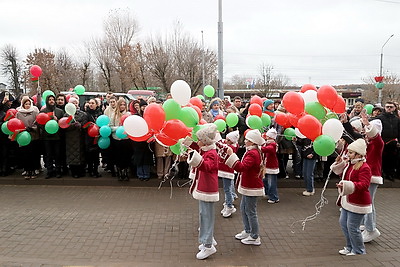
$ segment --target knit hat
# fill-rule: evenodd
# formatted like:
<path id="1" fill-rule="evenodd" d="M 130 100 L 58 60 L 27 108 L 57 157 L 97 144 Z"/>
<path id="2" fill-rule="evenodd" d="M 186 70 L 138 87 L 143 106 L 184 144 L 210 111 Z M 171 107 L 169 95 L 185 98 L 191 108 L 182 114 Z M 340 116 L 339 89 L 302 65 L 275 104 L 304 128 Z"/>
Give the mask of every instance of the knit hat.
<path id="1" fill-rule="evenodd" d="M 277 135 L 277 132 L 275 128 L 271 128 L 266 132 L 266 136 L 270 137 L 268 138 L 276 139 Z"/>
<path id="2" fill-rule="evenodd" d="M 380 119 L 375 119 L 369 122 L 377 131 L 377 134 L 378 132 L 381 136 L 383 125 L 382 127 L 382 123 Z M 376 136 L 376 133 L 375 134 Z"/>
<path id="3" fill-rule="evenodd" d="M 245 139 L 246 139 L 258 145 L 260 145 L 264 144 L 265 140 L 263 139 L 259 130 L 255 129 L 248 131 L 245 137 Z"/>
<path id="4" fill-rule="evenodd" d="M 229 133 L 226 135 L 226 139 L 228 139 L 234 143 L 234 144 L 238 142 L 239 138 L 239 131 L 237 130 L 235 131 L 233 131 Z"/>
<path id="5" fill-rule="evenodd" d="M 217 127 L 216 125 L 212 123 L 207 123 L 209 124 L 205 124 L 201 129 L 197 131 L 196 135 L 199 141 L 200 141 L 205 145 L 210 145 L 216 142 L 215 141 L 217 131 Z"/>
<path id="6" fill-rule="evenodd" d="M 68 103 L 73 103 L 77 102 L 79 105 L 79 98 L 71 97 L 70 97 L 68 101 Z"/>
<path id="7" fill-rule="evenodd" d="M 141 107 L 146 105 L 147 107 L 148 104 L 145 100 L 141 99 L 139 101 L 139 106 Z"/>
<path id="8" fill-rule="evenodd" d="M 349 150 L 351 150 L 363 156 L 367 155 L 366 154 L 366 151 L 367 147 L 366 143 L 364 139 L 360 138 L 350 144 L 347 148 Z"/>
<path id="9" fill-rule="evenodd" d="M 362 124 L 360 119 L 355 119 L 357 120 L 352 120 L 350 123 L 353 128 L 354 128 L 359 132 L 361 132 L 363 128 Z"/>
<path id="10" fill-rule="evenodd" d="M 268 110 L 268 106 L 271 104 L 275 103 L 274 102 L 273 100 L 268 99 L 264 101 L 263 104 L 263 111 L 264 111 Z"/>
<path id="11" fill-rule="evenodd" d="M 216 104 L 221 104 L 221 102 L 222 102 L 220 98 L 215 98 L 211 100 L 210 103 L 209 109 L 212 109 L 213 105 Z"/>

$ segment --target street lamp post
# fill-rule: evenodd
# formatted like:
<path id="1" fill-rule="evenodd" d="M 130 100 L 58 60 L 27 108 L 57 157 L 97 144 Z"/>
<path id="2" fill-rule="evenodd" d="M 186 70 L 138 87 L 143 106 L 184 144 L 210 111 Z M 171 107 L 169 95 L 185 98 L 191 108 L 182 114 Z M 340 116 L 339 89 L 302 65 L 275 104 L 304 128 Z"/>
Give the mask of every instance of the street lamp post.
<path id="1" fill-rule="evenodd" d="M 222 0 L 219 0 L 218 10 L 219 10 L 218 31 L 218 94 L 217 94 L 222 100 L 224 96 L 223 79 L 223 32 L 222 11 Z"/>
<path id="2" fill-rule="evenodd" d="M 386 41 L 382 46 L 381 48 L 380 61 L 380 71 L 379 76 L 382 77 L 383 73 L 383 50 L 385 46 L 388 42 L 394 35 L 393 33 Z M 378 88 L 378 102 L 380 105 L 382 101 L 382 86 L 380 86 L 381 88 Z"/>

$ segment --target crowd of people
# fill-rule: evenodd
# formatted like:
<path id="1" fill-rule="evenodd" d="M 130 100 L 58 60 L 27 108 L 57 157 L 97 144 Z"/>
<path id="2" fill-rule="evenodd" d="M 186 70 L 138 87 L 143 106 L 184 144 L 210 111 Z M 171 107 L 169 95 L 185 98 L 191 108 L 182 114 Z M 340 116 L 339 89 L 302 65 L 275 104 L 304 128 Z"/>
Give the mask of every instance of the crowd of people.
<path id="1" fill-rule="evenodd" d="M 234 236 L 246 245 L 260 245 L 257 214 L 257 197 L 266 196 L 270 204 L 279 203 L 278 178 L 289 179 L 288 160 L 292 160 L 294 179 L 303 179 L 305 190 L 301 193 L 307 197 L 315 194 L 314 181 L 327 179 L 332 172 L 343 177 L 337 185 L 340 193 L 338 204 L 341 208 L 340 222 L 347 244 L 339 253 L 345 255 L 365 254 L 364 242 L 368 242 L 378 237 L 380 233 L 376 226 L 374 198 L 377 189 L 384 179 L 394 180 L 399 177 L 399 164 L 400 117 L 397 103 L 389 101 L 382 107 L 377 104 L 368 115 L 361 99 L 345 113 L 338 114 L 344 129 L 342 139 L 338 142 L 334 154 L 322 158 L 314 151 L 312 140 L 302 137 L 286 138 L 283 133 L 285 128 L 274 121 L 274 114 L 287 112 L 280 100 L 264 100 L 262 110 L 272 117 L 272 124 L 262 132 L 248 129 L 246 121 L 250 105 L 237 96 L 231 101 L 215 98 L 207 103 L 203 100 L 202 117 L 208 124 L 197 132 L 198 143 L 185 139 L 184 145 L 191 152 L 179 157 L 173 154 L 170 148 L 157 142 L 137 141 L 115 134 L 124 116 L 131 115 L 143 116 L 146 106 L 152 103 L 163 104 L 154 97 L 127 102 L 109 92 L 104 99 L 94 98 L 81 104 L 78 95 L 48 95 L 45 100 L 45 107 L 41 107 L 41 95 L 36 96 L 36 101 L 27 95 L 15 98 L 7 92 L 1 92 L 0 97 L 0 123 L 5 123 L 8 109 L 16 108 L 15 117 L 21 120 L 33 139 L 29 144 L 21 147 L 6 134 L 0 133 L 0 176 L 6 176 L 20 168 L 25 179 L 35 179 L 42 169 L 42 158 L 46 172 L 45 179 L 71 174 L 75 179 L 88 175 L 95 178 L 100 177 L 100 167 L 120 181 L 127 181 L 134 176 L 145 182 L 156 175 L 159 180 L 170 174 L 172 162 L 178 161 L 179 172 L 174 174 L 183 179 L 192 178 L 191 192 L 194 198 L 199 200 L 200 218 L 198 259 L 204 259 L 216 252 L 216 242 L 213 235 L 214 221 L 214 203 L 218 201 L 218 178 L 222 178 L 224 191 L 223 217 L 229 217 L 237 211 L 232 202 L 237 197 L 234 185 L 236 179 L 237 190 L 242 196 L 240 208 L 245 230 Z M 77 107 L 72 123 L 65 129 L 61 129 L 55 133 L 49 133 L 36 120 L 39 113 L 47 113 L 56 121 L 69 116 L 65 109 L 67 102 Z M 103 114 L 109 118 L 112 131 L 111 146 L 101 150 L 87 126 L 96 121 Z M 218 133 L 213 123 L 215 119 L 226 117 L 230 113 L 238 114 L 238 124 Z M 365 225 L 365 230 L 361 232 L 360 225 Z"/>

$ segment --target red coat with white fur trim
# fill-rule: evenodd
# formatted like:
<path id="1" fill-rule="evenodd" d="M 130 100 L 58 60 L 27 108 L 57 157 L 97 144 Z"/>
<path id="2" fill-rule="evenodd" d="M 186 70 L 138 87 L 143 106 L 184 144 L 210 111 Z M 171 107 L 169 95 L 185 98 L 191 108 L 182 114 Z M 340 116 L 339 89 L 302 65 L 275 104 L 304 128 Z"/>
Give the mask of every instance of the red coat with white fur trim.
<path id="1" fill-rule="evenodd" d="M 261 148 L 261 150 L 265 155 L 265 161 L 266 173 L 269 174 L 278 174 L 279 172 L 279 165 L 277 157 L 277 145 L 275 141 L 271 142 L 267 141 Z"/>
<path id="2" fill-rule="evenodd" d="M 240 194 L 248 196 L 264 196 L 264 188 L 262 178 L 260 172 L 260 167 L 262 159 L 260 152 L 255 148 L 246 151 L 244 155 L 241 162 L 236 154 L 232 154 L 226 161 L 226 165 L 233 168 L 235 171 L 239 172 L 236 183 L 238 191 Z"/>
<path id="3" fill-rule="evenodd" d="M 360 214 L 366 214 L 372 212 L 371 198 L 369 188 L 370 183 L 372 174 L 370 168 L 366 162 L 364 162 L 361 167 L 356 171 L 353 164 L 346 164 L 343 171 L 342 178 L 340 182 L 343 186 L 342 190 L 338 189 L 339 193 L 339 197 L 337 203 L 341 207 L 349 211 Z M 335 168 L 334 164 L 332 169 L 336 172 Z M 339 164 L 338 166 L 344 164 Z"/>
<path id="4" fill-rule="evenodd" d="M 374 129 L 375 127 L 371 125 L 365 127 L 365 131 L 368 138 L 367 152 L 366 156 L 367 164 L 370 166 L 372 174 L 371 183 L 378 184 L 383 184 L 382 171 L 382 155 L 384 146 L 384 142 L 381 136 L 378 131 Z"/>
<path id="5" fill-rule="evenodd" d="M 218 174 L 218 162 L 219 158 L 215 148 L 215 145 L 200 148 L 200 155 L 197 151 L 193 151 L 193 154 L 188 160 L 189 165 L 195 168 L 195 176 L 193 180 L 192 184 L 190 188 L 190 192 L 195 199 L 207 202 L 215 202 L 219 201 Z M 208 149 L 206 151 L 202 149 Z"/>
<path id="6" fill-rule="evenodd" d="M 224 178 L 230 179 L 234 179 L 234 170 L 235 169 L 231 168 L 225 164 L 225 160 L 223 158 L 219 157 L 219 161 L 218 166 L 219 169 L 218 174 L 219 177 Z M 227 145 L 232 148 L 232 149 L 235 154 L 238 150 L 238 144 L 234 144 L 230 145 Z"/>

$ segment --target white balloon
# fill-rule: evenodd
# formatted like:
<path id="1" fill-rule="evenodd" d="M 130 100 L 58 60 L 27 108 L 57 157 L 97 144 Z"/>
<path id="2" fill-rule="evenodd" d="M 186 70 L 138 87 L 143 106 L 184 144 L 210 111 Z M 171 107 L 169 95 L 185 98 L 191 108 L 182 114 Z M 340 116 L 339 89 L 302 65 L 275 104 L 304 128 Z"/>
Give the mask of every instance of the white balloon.
<path id="1" fill-rule="evenodd" d="M 181 80 L 177 80 L 171 85 L 171 89 L 170 91 L 173 99 L 178 103 L 183 106 L 188 104 L 190 100 L 191 96 L 191 91 L 190 87 L 185 81 Z"/>
<path id="2" fill-rule="evenodd" d="M 307 137 L 303 135 L 298 128 L 295 128 L 295 133 L 297 137 L 301 138 L 305 138 Z"/>
<path id="3" fill-rule="evenodd" d="M 341 122 L 337 119 L 331 118 L 333 119 L 329 119 L 323 124 L 322 129 L 322 134 L 330 136 L 336 142 L 341 138 L 343 134 L 344 128 Z"/>
<path id="4" fill-rule="evenodd" d="M 123 125 L 126 133 L 131 136 L 134 137 L 140 137 L 146 135 L 149 131 L 149 129 L 146 121 L 141 117 L 137 115 L 132 115 L 127 117 L 124 121 Z"/>
<path id="5" fill-rule="evenodd" d="M 306 105 L 308 103 L 311 102 L 318 102 L 317 93 L 316 91 L 312 90 L 308 90 L 302 94 L 302 96 Z"/>
<path id="6" fill-rule="evenodd" d="M 67 103 L 65 107 L 65 111 L 67 114 L 72 116 L 75 115 L 76 111 L 76 107 L 75 105 L 71 103 Z"/>

